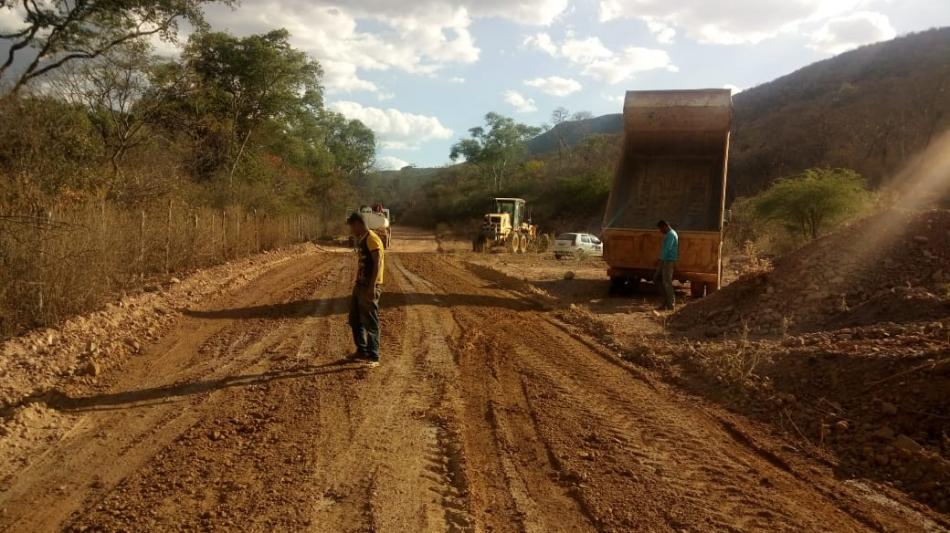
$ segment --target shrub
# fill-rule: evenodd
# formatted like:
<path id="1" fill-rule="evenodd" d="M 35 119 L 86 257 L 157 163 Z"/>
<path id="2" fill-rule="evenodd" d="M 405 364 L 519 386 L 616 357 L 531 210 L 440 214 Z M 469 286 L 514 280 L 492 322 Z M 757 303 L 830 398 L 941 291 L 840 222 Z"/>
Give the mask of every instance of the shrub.
<path id="1" fill-rule="evenodd" d="M 866 187 L 864 178 L 850 169 L 809 169 L 800 175 L 778 180 L 766 191 L 754 199 L 755 210 L 763 219 L 776 221 L 791 233 L 797 234 L 807 240 L 814 239 L 830 228 L 851 216 L 861 213 L 870 205 L 872 196 Z"/>

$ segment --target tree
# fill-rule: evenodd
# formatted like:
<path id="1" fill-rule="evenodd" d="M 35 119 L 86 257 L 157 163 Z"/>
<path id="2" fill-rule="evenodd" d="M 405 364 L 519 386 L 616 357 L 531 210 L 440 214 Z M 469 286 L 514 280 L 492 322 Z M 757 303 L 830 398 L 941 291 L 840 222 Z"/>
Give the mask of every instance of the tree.
<path id="1" fill-rule="evenodd" d="M 35 0 L 0 0 L 0 9 L 23 19 L 18 28 L 0 34 L 0 39 L 9 43 L 5 58 L 0 65 L 0 82 L 7 90 L 4 99 L 14 94 L 30 81 L 75 60 L 96 58 L 116 47 L 141 38 L 156 35 L 167 41 L 174 41 L 181 21 L 199 29 L 204 27 L 202 5 L 214 0 L 50 0 L 39 2 Z M 232 0 L 221 0 L 230 6 Z"/>
<path id="2" fill-rule="evenodd" d="M 68 64 L 53 75 L 49 88 L 54 95 L 86 109 L 92 123 L 100 135 L 105 151 L 105 157 L 111 169 L 112 188 L 120 177 L 121 164 L 126 154 L 147 139 L 147 123 L 157 112 L 163 100 L 159 97 L 149 97 L 152 92 L 151 75 L 156 63 L 147 42 L 139 40 L 115 47 L 96 59 Z"/>
<path id="3" fill-rule="evenodd" d="M 552 111 L 551 118 L 552 123 L 555 127 L 560 124 L 566 121 L 570 115 L 570 111 L 563 107 L 558 107 Z"/>
<path id="4" fill-rule="evenodd" d="M 807 170 L 800 175 L 778 180 L 766 191 L 755 199 L 755 210 L 760 215 L 779 222 L 785 226 L 788 231 L 801 234 L 804 239 L 815 239 L 830 226 L 853 214 L 860 212 L 870 204 L 871 193 L 867 190 L 864 177 L 849 169 L 839 169 L 818 168 Z"/>
<path id="5" fill-rule="evenodd" d="M 526 154 L 526 142 L 541 132 L 539 128 L 517 123 L 512 119 L 493 112 L 485 116 L 486 127 L 474 127 L 469 130 L 470 137 L 459 141 L 451 147 L 450 157 L 454 162 L 464 157 L 467 163 L 474 165 L 491 178 L 494 192 L 500 190 L 507 178 L 514 164 Z"/>
<path id="6" fill-rule="evenodd" d="M 570 113 L 568 109 L 564 107 L 558 107 L 552 111 L 551 117 L 551 121 L 553 125 L 552 130 L 558 142 L 558 164 L 561 164 L 564 150 L 566 150 L 567 146 L 563 133 L 563 129 L 560 125 L 568 120 Z"/>
<path id="7" fill-rule="evenodd" d="M 579 111 L 574 113 L 571 117 L 571 121 L 577 121 L 588 120 L 594 118 L 593 114 L 588 111 Z"/>
<path id="8" fill-rule="evenodd" d="M 184 54 L 186 63 L 204 90 L 205 101 L 212 106 L 222 118 L 226 118 L 232 131 L 228 183 L 232 187 L 234 174 L 254 130 L 265 121 L 301 108 L 317 109 L 322 107 L 322 88 L 319 82 L 322 70 L 319 64 L 289 44 L 289 32 L 282 29 L 263 34 L 239 38 L 223 32 L 201 33 L 190 38 Z"/>
<path id="9" fill-rule="evenodd" d="M 324 111 L 321 116 L 320 122 L 325 135 L 324 143 L 334 157 L 336 169 L 349 179 L 363 176 L 372 168 L 375 158 L 375 134 L 359 120 L 348 120 L 343 115 L 330 111 Z"/>

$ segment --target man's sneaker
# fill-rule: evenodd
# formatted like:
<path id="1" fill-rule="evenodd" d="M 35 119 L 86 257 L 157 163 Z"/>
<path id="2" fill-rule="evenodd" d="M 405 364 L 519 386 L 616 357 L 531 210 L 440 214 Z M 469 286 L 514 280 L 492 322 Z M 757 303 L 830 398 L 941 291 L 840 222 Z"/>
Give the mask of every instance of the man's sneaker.
<path id="1" fill-rule="evenodd" d="M 367 355 L 366 353 L 360 350 L 357 350 L 347 356 L 347 359 L 355 359 L 357 360 L 364 359 L 368 356 Z"/>
<path id="2" fill-rule="evenodd" d="M 379 367 L 380 363 L 378 359 L 367 359 L 367 361 L 366 365 L 371 368 Z"/>

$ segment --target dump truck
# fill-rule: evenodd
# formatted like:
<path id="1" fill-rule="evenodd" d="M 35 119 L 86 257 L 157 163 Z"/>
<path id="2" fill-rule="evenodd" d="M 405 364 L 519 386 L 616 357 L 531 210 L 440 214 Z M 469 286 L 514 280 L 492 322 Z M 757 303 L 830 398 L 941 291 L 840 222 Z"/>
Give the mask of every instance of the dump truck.
<path id="1" fill-rule="evenodd" d="M 503 247 L 508 253 L 524 253 L 531 249 L 541 251 L 547 248 L 547 236 L 539 236 L 537 226 L 531 223 L 530 218 L 527 214 L 525 200 L 520 198 L 494 198 L 492 211 L 484 215 L 483 223 L 478 233 L 473 240 L 473 252 L 488 252 L 494 247 Z"/>
<path id="2" fill-rule="evenodd" d="M 697 298 L 719 289 L 721 282 L 721 249 L 732 110 L 731 90 L 726 89 L 705 89 L 701 90 L 631 91 L 626 93 L 623 112 L 624 132 L 622 148 L 603 221 L 604 256 L 611 282 L 611 293 L 635 291 L 642 279 L 651 279 L 656 267 L 662 236 L 657 227 L 658 220 L 666 220 L 679 233 L 679 259 L 674 270 L 674 279 L 690 283 L 691 294 Z"/>

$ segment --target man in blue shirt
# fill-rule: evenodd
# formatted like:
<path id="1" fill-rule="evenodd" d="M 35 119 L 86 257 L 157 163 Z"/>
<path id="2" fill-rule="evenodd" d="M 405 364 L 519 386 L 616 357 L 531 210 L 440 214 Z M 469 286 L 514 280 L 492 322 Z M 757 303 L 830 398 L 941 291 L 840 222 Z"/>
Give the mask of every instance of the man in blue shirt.
<path id="1" fill-rule="evenodd" d="M 657 265 L 657 269 L 654 275 L 653 281 L 660 291 L 664 298 L 664 303 L 662 309 L 672 310 L 674 306 L 674 294 L 672 282 L 675 265 L 678 260 L 678 235 L 664 219 L 657 223 L 658 230 L 664 235 Z"/>

